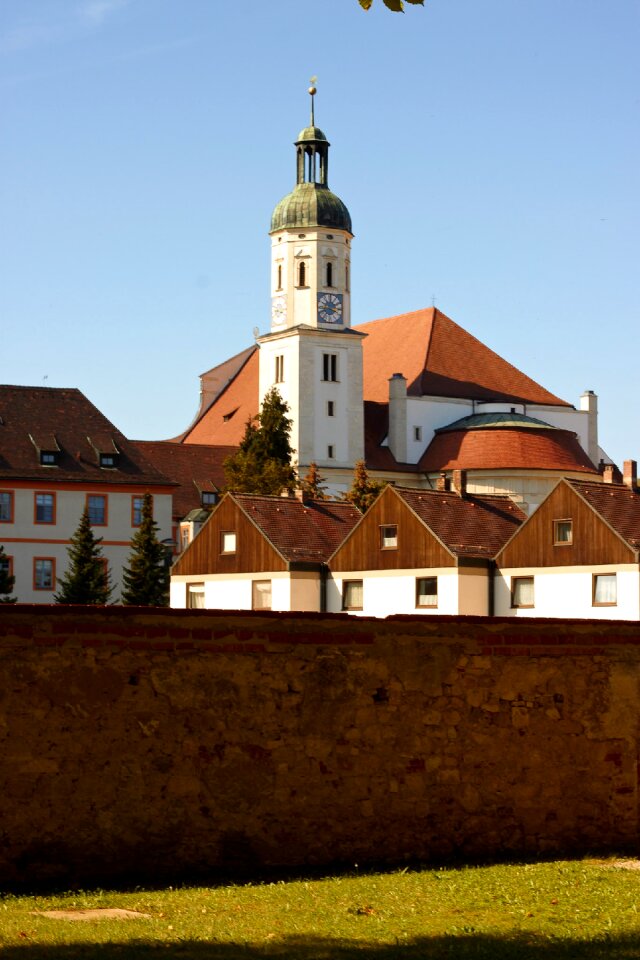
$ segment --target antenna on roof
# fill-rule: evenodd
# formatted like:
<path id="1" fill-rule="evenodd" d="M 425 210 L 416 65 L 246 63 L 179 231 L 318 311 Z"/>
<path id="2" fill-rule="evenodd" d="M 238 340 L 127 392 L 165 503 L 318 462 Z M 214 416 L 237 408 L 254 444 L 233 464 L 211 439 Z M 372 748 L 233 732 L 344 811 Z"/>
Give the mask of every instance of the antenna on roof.
<path id="1" fill-rule="evenodd" d="M 44 375 L 43 378 L 43 385 L 48 379 L 48 375 Z"/>

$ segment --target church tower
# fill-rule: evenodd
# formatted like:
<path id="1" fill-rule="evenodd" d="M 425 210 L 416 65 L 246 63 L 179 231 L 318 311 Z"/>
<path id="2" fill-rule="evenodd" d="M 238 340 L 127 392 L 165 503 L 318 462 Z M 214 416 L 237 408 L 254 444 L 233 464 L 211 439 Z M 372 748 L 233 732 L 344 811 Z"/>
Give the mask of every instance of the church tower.
<path id="1" fill-rule="evenodd" d="M 355 462 L 364 457 L 363 394 L 362 389 L 362 334 L 350 329 L 351 299 L 351 244 L 353 237 L 350 215 L 344 203 L 328 189 L 329 141 L 314 122 L 315 87 L 311 86 L 311 124 L 301 131 L 295 143 L 297 184 L 274 208 L 271 223 L 271 332 L 257 338 L 260 349 L 260 399 L 274 385 L 288 404 L 292 424 L 291 445 L 295 449 L 301 477 L 312 460 L 324 470 L 352 470 Z"/>

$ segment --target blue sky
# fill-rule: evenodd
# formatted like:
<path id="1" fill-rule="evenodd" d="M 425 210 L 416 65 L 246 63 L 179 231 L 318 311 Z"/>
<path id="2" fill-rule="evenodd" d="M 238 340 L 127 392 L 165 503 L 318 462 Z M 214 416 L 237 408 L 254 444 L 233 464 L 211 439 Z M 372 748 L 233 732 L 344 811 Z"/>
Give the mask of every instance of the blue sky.
<path id="1" fill-rule="evenodd" d="M 253 342 L 252 328 L 269 328 L 269 219 L 273 206 L 295 183 L 294 138 L 308 120 L 308 79 L 317 74 L 316 120 L 331 140 L 330 186 L 349 206 L 354 226 L 352 282 L 354 323 L 436 304 L 457 322 L 549 389 L 575 404 L 585 388 L 600 395 L 600 441 L 615 460 L 640 456 L 638 391 L 639 239 L 640 2 L 634 0 L 431 0 L 400 15 L 388 12 L 378 0 L 367 14 L 350 0 L 0 0 L 0 276 L 1 382 L 80 388 L 127 436 L 145 439 L 169 438 L 187 427 L 198 405 L 198 375 Z"/>

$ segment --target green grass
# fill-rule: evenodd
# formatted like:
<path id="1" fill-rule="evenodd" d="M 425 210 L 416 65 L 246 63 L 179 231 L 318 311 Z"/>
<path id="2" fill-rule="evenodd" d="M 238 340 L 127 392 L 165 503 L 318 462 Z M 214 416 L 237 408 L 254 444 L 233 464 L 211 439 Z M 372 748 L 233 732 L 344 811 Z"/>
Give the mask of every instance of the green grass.
<path id="1" fill-rule="evenodd" d="M 542 864 L 423 870 L 254 885 L 125 892 L 81 892 L 52 897 L 6 896 L 0 900 L 0 953 L 4 960 L 76 960 L 82 958 L 144 960 L 154 957 L 178 957 L 187 960 L 226 960 L 280 957 L 290 960 L 353 960 L 369 956 L 381 960 L 431 958 L 489 958 L 493 959 L 542 957 L 550 959 L 640 958 L 640 872 L 612 868 L 610 861 L 563 862 Z M 96 908 L 117 907 L 149 913 L 150 919 L 71 922 L 34 915 L 34 911 Z"/>

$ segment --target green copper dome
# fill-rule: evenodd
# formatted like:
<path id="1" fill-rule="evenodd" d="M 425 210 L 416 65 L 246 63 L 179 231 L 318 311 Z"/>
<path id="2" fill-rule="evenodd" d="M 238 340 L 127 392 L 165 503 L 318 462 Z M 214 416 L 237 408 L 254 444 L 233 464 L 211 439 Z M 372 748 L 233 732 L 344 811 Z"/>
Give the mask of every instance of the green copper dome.
<path id="1" fill-rule="evenodd" d="M 271 221 L 271 232 L 286 228 L 319 226 L 344 230 L 352 233 L 351 217 L 344 203 L 323 184 L 311 182 L 303 182 L 297 184 L 293 191 L 283 198 L 274 209 Z"/>
<path id="2" fill-rule="evenodd" d="M 309 141 L 323 141 L 329 143 L 325 134 L 317 127 L 313 125 L 305 128 L 301 131 L 297 139 L 296 144 Z"/>

